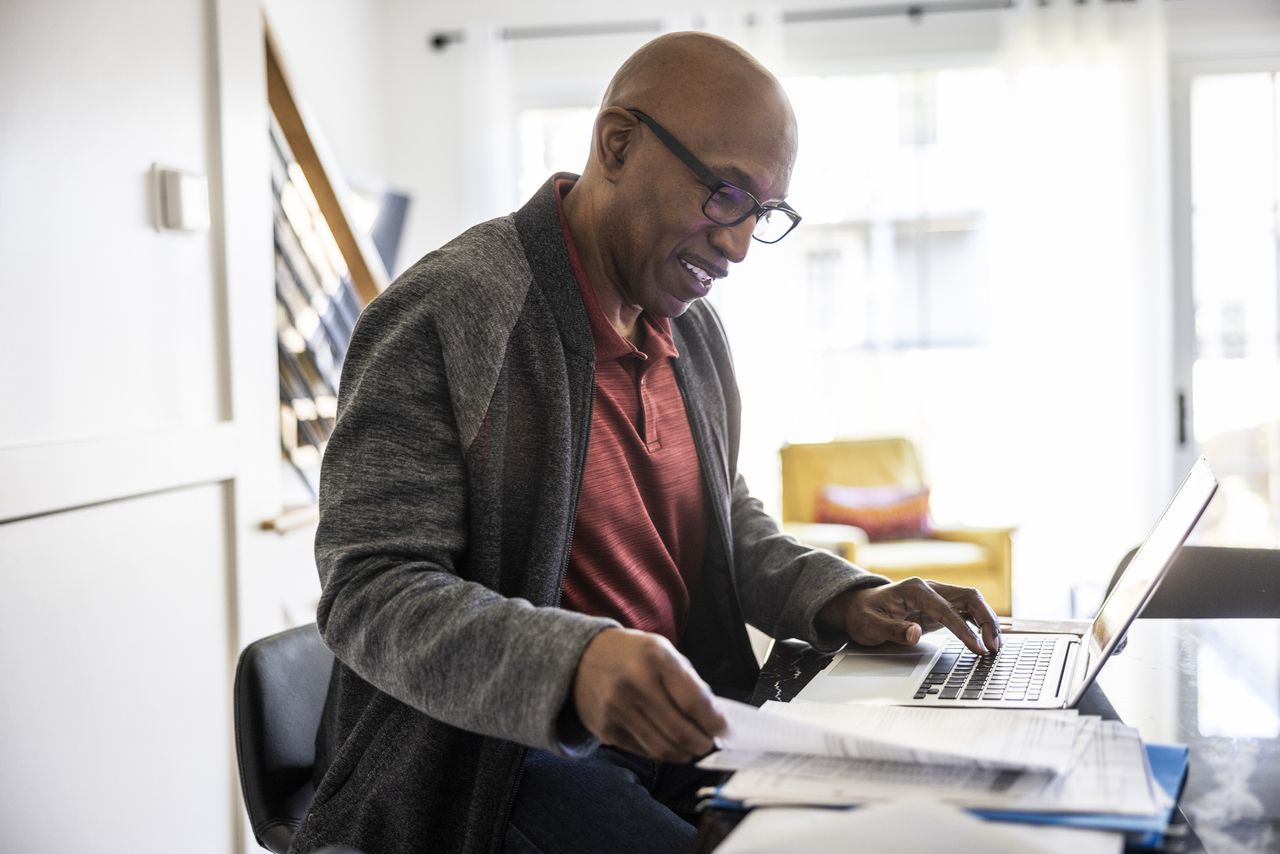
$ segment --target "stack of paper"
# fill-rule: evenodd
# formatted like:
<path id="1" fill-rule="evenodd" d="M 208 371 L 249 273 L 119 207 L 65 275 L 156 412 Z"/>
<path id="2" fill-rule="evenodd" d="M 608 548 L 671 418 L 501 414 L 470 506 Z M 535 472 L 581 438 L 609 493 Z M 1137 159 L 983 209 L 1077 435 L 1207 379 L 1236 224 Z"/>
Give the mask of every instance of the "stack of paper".
<path id="1" fill-rule="evenodd" d="M 803 851 L 810 854 L 856 850 L 862 854 L 924 850 L 941 845 L 950 854 L 1119 854 L 1124 844 L 1124 835 L 1093 830 L 1035 827 L 979 820 L 948 805 L 927 801 L 909 800 L 848 811 L 805 808 L 774 808 L 757 810 L 748 815 L 716 850 L 718 854 L 774 854 L 779 851 Z M 919 837 L 919 828 L 928 828 L 927 836 Z"/>
<path id="2" fill-rule="evenodd" d="M 718 793 L 722 798 L 747 804 L 854 805 L 905 797 L 925 797 L 971 809 L 1150 816 L 1168 809 L 1173 803 L 1152 776 L 1138 732 L 1122 724 L 1068 711 L 1047 712 L 974 709 L 938 709 L 882 706 L 852 707 L 800 702 L 767 704 L 761 709 L 721 700 L 730 727 L 718 750 L 700 763 L 703 767 L 737 771 Z"/>

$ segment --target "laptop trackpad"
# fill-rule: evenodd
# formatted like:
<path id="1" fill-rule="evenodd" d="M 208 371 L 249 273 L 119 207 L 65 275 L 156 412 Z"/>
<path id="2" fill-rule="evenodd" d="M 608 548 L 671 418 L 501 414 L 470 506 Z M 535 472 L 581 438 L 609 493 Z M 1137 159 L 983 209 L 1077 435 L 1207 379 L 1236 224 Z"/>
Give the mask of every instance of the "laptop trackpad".
<path id="1" fill-rule="evenodd" d="M 926 653 L 907 651 L 900 653 L 863 653 L 843 655 L 829 672 L 829 676 L 855 676 L 865 678 L 903 678 L 910 675 L 922 659 L 931 658 L 933 654 L 932 650 Z"/>

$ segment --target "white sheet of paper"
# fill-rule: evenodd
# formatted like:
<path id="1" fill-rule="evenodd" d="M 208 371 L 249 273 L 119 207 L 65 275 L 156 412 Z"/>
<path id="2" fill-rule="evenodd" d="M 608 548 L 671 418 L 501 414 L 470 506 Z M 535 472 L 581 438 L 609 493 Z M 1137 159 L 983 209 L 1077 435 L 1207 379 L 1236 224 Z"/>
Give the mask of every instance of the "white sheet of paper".
<path id="1" fill-rule="evenodd" d="M 720 790 L 721 796 L 750 803 L 785 803 L 845 805 L 870 803 L 894 798 L 926 796 L 966 806 L 986 808 L 1011 808 L 1024 801 L 1033 799 L 1051 783 L 1053 777 L 1045 772 L 1034 772 L 838 759 L 790 754 L 762 754 L 750 768 L 740 770 Z"/>
<path id="2" fill-rule="evenodd" d="M 1151 816 L 1168 801 L 1154 794 L 1160 787 L 1152 779 L 1138 732 L 1117 722 L 1082 718 L 1089 736 L 1076 765 L 1066 774 L 1055 778 L 1042 775 L 997 772 L 971 767 L 872 762 L 769 754 L 712 755 L 701 763 L 710 767 L 735 767 L 739 769 L 721 789 L 721 796 L 753 805 L 769 804 L 845 805 L 869 803 L 911 795 L 924 796 L 968 807 L 1051 812 L 1094 812 Z"/>
<path id="3" fill-rule="evenodd" d="M 813 854 L 850 851 L 851 840 L 856 840 L 856 851 L 873 854 L 942 848 L 950 854 L 994 854 L 1001 852 L 1039 854 L 1116 854 L 1123 849 L 1123 835 L 1094 831 L 981 821 L 953 807 L 934 802 L 906 800 L 849 810 L 831 810 L 792 808 L 769 808 L 752 810 L 717 849 L 718 854 L 775 854 L 779 851 L 804 851 Z M 923 828 L 927 828 L 927 840 L 919 837 Z"/>
<path id="4" fill-rule="evenodd" d="M 1069 769 L 1075 756 L 1079 724 L 1077 715 L 1046 712 L 976 709 L 938 709 L 885 706 L 851 706 L 795 701 L 788 703 L 767 702 L 760 709 L 722 698 L 716 702 L 729 723 L 728 733 L 720 739 L 720 747 L 736 751 L 786 753 L 935 764 L 976 764 L 984 767 L 1041 769 L 1061 773 Z"/>

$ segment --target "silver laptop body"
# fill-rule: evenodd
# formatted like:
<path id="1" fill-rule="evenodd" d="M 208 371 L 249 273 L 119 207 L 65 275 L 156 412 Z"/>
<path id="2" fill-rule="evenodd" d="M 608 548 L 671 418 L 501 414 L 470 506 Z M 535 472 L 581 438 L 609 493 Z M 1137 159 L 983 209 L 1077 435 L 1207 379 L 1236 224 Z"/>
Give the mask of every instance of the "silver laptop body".
<path id="1" fill-rule="evenodd" d="M 942 707 L 1023 708 L 1071 708 L 1078 702 L 1154 592 L 1217 489 L 1217 481 L 1204 457 L 1199 458 L 1087 629 L 1079 633 L 1004 632 L 1000 654 L 993 659 L 974 656 L 946 628 L 930 633 L 914 646 L 887 644 L 875 647 L 846 646 L 798 695 L 796 699 L 833 703 L 912 705 Z"/>

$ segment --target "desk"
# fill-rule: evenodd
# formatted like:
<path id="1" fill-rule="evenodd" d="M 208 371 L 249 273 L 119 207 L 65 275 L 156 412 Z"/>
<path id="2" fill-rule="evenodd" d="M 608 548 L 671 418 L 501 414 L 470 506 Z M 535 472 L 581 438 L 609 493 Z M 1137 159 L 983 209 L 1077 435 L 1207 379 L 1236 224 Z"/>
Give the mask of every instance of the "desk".
<path id="1" fill-rule="evenodd" d="M 1168 852 L 1272 852 L 1280 850 L 1280 619 L 1160 620 L 1141 619 L 1129 629 L 1127 647 L 1111 658 L 1080 704 L 1080 712 L 1118 718 L 1139 729 L 1145 741 L 1188 744 L 1190 752 L 1189 774 L 1165 848 Z M 751 701 L 758 705 L 768 699 L 789 700 L 823 667 L 826 658 L 797 640 L 774 644 Z M 697 852 L 711 851 L 736 823 L 736 816 L 713 812 L 703 820 Z"/>

